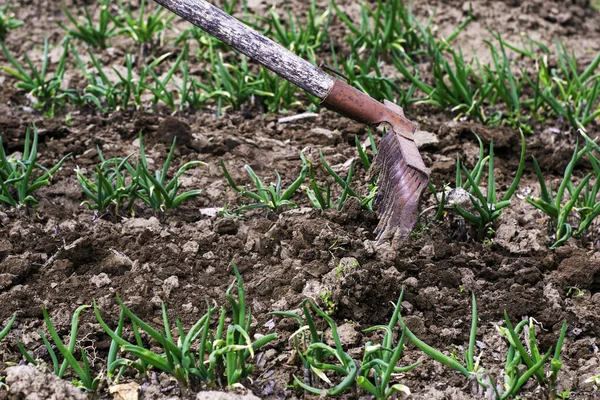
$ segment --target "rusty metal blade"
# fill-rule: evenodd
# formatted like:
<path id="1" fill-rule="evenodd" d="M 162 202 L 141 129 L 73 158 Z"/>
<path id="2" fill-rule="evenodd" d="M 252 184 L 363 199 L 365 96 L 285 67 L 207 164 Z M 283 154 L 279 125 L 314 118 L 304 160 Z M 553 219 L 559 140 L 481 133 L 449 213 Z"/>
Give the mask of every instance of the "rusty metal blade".
<path id="1" fill-rule="evenodd" d="M 420 196 L 427 185 L 428 179 L 427 173 L 414 168 L 406 162 L 411 159 L 412 148 L 416 149 L 416 145 L 411 141 L 395 133 L 392 128 L 382 140 L 378 148 L 378 153 L 373 162 L 371 174 L 378 174 L 379 193 L 375 201 L 380 220 L 375 232 L 379 243 L 391 237 L 395 236 L 401 240 L 406 239 L 414 228 L 418 219 Z"/>
<path id="2" fill-rule="evenodd" d="M 390 128 L 378 146 L 378 151 L 370 170 L 371 177 L 378 173 L 379 190 L 375 203 L 380 220 L 375 232 L 379 243 L 388 238 L 394 236 L 402 240 L 409 236 L 418 220 L 420 197 L 428 182 L 429 173 L 413 140 L 415 125 L 405 117 L 402 108 L 388 101 L 379 102 L 342 81 L 336 80 L 335 84 L 323 102 L 325 106 L 357 121 L 372 125 L 387 123 Z"/>

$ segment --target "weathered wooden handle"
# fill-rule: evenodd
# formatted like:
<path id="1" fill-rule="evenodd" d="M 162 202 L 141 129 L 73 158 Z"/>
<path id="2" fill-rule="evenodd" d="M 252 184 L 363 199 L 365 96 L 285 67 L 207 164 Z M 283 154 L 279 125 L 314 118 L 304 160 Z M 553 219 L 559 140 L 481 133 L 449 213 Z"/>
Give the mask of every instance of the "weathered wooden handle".
<path id="1" fill-rule="evenodd" d="M 159 4 L 251 58 L 313 95 L 321 99 L 326 98 L 334 84 L 334 78 L 307 61 L 297 56 L 291 52 L 208 2 L 204 0 L 154 0 Z"/>

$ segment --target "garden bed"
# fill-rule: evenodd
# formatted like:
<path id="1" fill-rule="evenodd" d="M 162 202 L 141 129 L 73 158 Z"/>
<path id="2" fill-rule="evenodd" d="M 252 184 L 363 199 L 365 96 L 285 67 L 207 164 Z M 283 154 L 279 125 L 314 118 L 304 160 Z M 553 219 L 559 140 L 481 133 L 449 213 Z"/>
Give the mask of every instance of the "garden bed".
<path id="1" fill-rule="evenodd" d="M 235 182 L 247 184 L 246 163 L 267 183 L 275 180 L 274 170 L 278 171 L 286 188 L 301 171 L 300 151 L 317 166 L 320 152 L 345 177 L 351 158 L 356 159 L 354 183 L 361 193 L 369 192 L 367 173 L 358 158 L 354 139 L 367 140 L 367 128 L 321 108 L 311 117 L 283 123 L 277 119 L 306 111 L 309 101 L 304 97 L 286 113 L 266 113 L 259 100 L 246 102 L 237 110 L 226 109 L 220 117 L 213 102 L 200 109 L 173 110 L 148 96 L 140 108 L 101 111 L 89 104 L 58 106 L 51 119 L 33 106 L 7 73 L 0 78 L 0 132 L 7 155 L 23 151 L 25 130 L 34 122 L 39 134 L 38 163 L 48 167 L 70 153 L 50 184 L 34 192 L 40 207 L 15 209 L 0 204 L 0 319 L 3 327 L 16 312 L 16 322 L 0 346 L 0 370 L 24 361 L 16 342 L 21 341 L 35 359 L 51 362 L 38 330 L 44 326 L 42 308 L 46 308 L 59 335 L 68 335 L 75 308 L 96 301 L 103 319 L 115 330 L 120 317 L 116 294 L 138 317 L 156 327 L 162 327 L 161 302 L 165 302 L 172 325 L 178 317 L 186 331 L 206 312 L 207 301 L 228 304 L 224 294 L 235 278 L 231 262 L 235 261 L 243 278 L 246 302 L 252 310 L 250 335 L 277 333 L 277 337 L 257 352 L 254 372 L 240 383 L 261 398 L 317 398 L 294 386 L 294 378 L 307 375 L 289 337 L 299 328 L 295 320 L 269 314 L 274 311 L 300 310 L 302 299 L 312 299 L 336 321 L 345 351 L 360 362 L 365 343 L 378 337 L 362 330 L 375 325 L 387 325 L 403 287 L 401 315 L 417 338 L 461 360 L 469 342 L 472 291 L 477 299 L 479 323 L 476 346 L 482 365 L 493 378 L 501 380 L 508 344 L 495 326 L 505 326 L 504 312 L 513 323 L 531 317 L 542 354 L 555 346 L 564 319 L 568 322 L 557 393 L 569 391 L 571 400 L 596 397 L 596 386 L 585 380 L 600 373 L 598 338 L 600 334 L 600 259 L 597 222 L 582 237 L 572 238 L 553 251 L 549 218 L 526 201 L 528 195 L 541 196 L 530 155 L 534 155 L 556 190 L 575 148 L 578 133 L 563 117 L 527 121 L 525 173 L 510 205 L 484 237 L 449 208 L 440 222 L 433 219 L 437 202 L 426 192 L 421 209 L 431 208 L 407 241 L 377 243 L 373 232 L 378 220 L 375 213 L 361 207 L 356 198 L 348 198 L 340 211 L 315 209 L 302 188 L 291 198 L 297 206 L 274 210 L 255 209 L 238 216 L 217 214 L 225 204 L 230 211 L 245 202 L 226 180 L 219 163 L 222 159 Z M 473 2 L 474 19 L 452 44 L 470 58 L 473 48 L 482 62 L 490 61 L 489 48 L 481 41 L 492 38 L 485 25 L 498 30 L 507 42 L 518 43 L 522 31 L 554 50 L 553 39 L 563 41 L 583 70 L 600 50 L 600 13 L 583 2 L 523 1 Z M 86 199 L 73 170 L 80 168 L 90 176 L 100 160 L 97 149 L 107 158 L 139 153 L 139 132 L 152 166 L 161 167 L 176 136 L 173 168 L 198 159 L 206 163 L 182 174 L 184 190 L 201 189 L 201 193 L 174 209 L 156 212 L 138 201 L 134 207 L 135 215 L 95 212 L 80 204 Z M 406 115 L 418 125 L 423 157 L 436 187 L 454 181 L 456 155 L 471 169 L 477 160 L 479 134 L 486 148 L 493 139 L 498 193 L 506 193 L 519 164 L 520 137 L 517 125 L 487 126 L 467 115 L 455 121 L 456 114 L 424 103 L 406 108 Z M 478 386 L 459 373 L 434 361 L 409 343 L 399 364 L 422 363 L 416 368 L 392 379 L 409 387 L 414 399 L 482 398 Z M 16 17 L 27 23 L 6 35 L 6 47 L 20 60 L 26 51 L 35 63 L 40 63 L 44 37 L 57 46 L 65 33 L 55 22 L 70 23 L 53 2 L 35 0 L 11 5 Z M 86 350 L 94 376 L 104 374 L 111 341 L 90 308 L 82 312 L 76 348 Z M 202 383 L 187 391 L 170 376 L 152 369 L 145 378 L 130 370 L 120 381 L 141 384 L 141 398 L 194 398 Z M 445 38 L 466 18 L 469 8 L 431 0 L 413 5 L 417 19 L 424 21 L 435 8 L 433 23 Z M 112 39 L 110 48 L 98 51 L 105 66 L 126 67 L 125 55 L 137 51 L 134 43 L 120 36 Z M 169 51 L 177 57 L 181 49 L 172 42 L 188 25 L 175 18 L 163 44 L 146 51 L 147 60 Z M 343 40 L 349 29 L 336 17 L 328 31 L 342 52 L 351 50 Z M 70 87 L 83 89 L 87 83 L 72 61 L 65 75 Z M 520 393 L 521 398 L 543 398 L 538 382 L 532 378 Z M 583 160 L 574 170 L 576 183 L 593 168 Z M 247 2 L 251 11 L 264 16 L 270 7 L 264 2 Z M 360 6 L 350 1 L 338 3 L 348 15 L 356 17 Z M 50 68 L 54 70 L 62 51 L 60 45 L 50 52 Z M 109 384 L 104 376 L 94 397 L 106 398 Z M 294 1 L 289 6 L 299 15 L 307 12 L 308 4 Z M 600 133 L 598 120 L 585 126 L 592 139 Z M 534 68 L 532 59 L 511 54 L 522 65 Z M 365 393 L 351 389 L 342 396 L 356 398 Z M 86 52 L 84 44 L 73 39 L 81 56 Z M 66 8 L 75 11 L 82 2 L 68 2 Z M 319 167 L 316 178 L 326 180 L 326 171 Z M 0 54 L 0 65 L 9 65 L 8 59 Z M 330 52 L 317 55 L 330 61 Z M 314 381 L 322 389 L 329 385 Z"/>

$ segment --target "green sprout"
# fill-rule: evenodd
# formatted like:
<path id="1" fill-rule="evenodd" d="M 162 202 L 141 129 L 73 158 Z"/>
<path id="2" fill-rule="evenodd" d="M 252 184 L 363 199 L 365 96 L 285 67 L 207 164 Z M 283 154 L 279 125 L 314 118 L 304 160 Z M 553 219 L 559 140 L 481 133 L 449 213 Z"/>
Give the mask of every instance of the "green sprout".
<path id="1" fill-rule="evenodd" d="M 15 208 L 32 206 L 37 208 L 38 202 L 32 194 L 41 187 L 49 185 L 53 175 L 59 170 L 66 158 L 70 156 L 70 153 L 66 155 L 55 165 L 50 170 L 37 163 L 38 145 L 38 132 L 36 126 L 33 124 L 28 126 L 25 136 L 24 150 L 20 159 L 12 158 L 8 160 L 2 142 L 2 138 L 0 135 L 0 202 L 6 203 L 10 206 Z M 33 127 L 33 142 L 30 136 L 32 125 Z M 37 170 L 41 170 L 41 174 L 37 175 L 33 172 Z"/>
<path id="2" fill-rule="evenodd" d="M 436 198 L 437 206 L 436 219 L 441 219 L 444 210 L 449 204 L 466 221 L 474 225 L 477 229 L 479 237 L 487 234 L 491 226 L 501 215 L 503 209 L 511 204 L 511 199 L 517 188 L 524 170 L 525 160 L 525 140 L 521 131 L 521 153 L 518 167 L 514 179 L 505 194 L 500 198 L 498 197 L 495 178 L 493 141 L 490 141 L 489 154 L 485 157 L 483 144 L 479 136 L 475 135 L 479 143 L 479 151 L 478 160 L 471 172 L 463 165 L 457 156 L 455 189 L 444 189 L 440 197 L 436 192 L 434 185 L 428 186 Z M 487 196 L 483 195 L 480 186 L 485 171 L 487 162 Z M 467 180 L 462 180 L 464 175 Z"/>
<path id="3" fill-rule="evenodd" d="M 167 181 L 167 176 L 174 154 L 176 142 L 176 138 L 174 138 L 168 155 L 161 170 L 156 170 L 153 174 L 149 169 L 143 143 L 142 133 L 140 132 L 139 138 L 140 150 L 140 160 L 135 169 L 126 162 L 125 166 L 133 177 L 138 187 L 136 193 L 139 198 L 154 210 L 163 212 L 177 207 L 187 200 L 200 194 L 201 190 L 192 190 L 181 193 L 178 193 L 182 183 L 179 179 L 186 171 L 200 165 L 206 165 L 201 161 L 194 161 L 188 162 L 181 166 L 170 181 Z"/>
<path id="4" fill-rule="evenodd" d="M 110 13 L 110 0 L 100 0 L 98 3 L 100 10 L 99 22 L 95 24 L 92 16 L 89 12 L 87 6 L 84 6 L 84 17 L 78 21 L 68 10 L 66 7 L 60 7 L 69 20 L 74 25 L 74 29 L 69 29 L 59 22 L 58 25 L 71 37 L 79 39 L 93 47 L 104 49 L 108 46 L 108 39 L 116 35 L 116 26 L 109 27 L 112 17 Z"/>
<path id="5" fill-rule="evenodd" d="M 129 214 L 133 214 L 133 204 L 136 197 L 137 182 L 125 173 L 127 170 L 125 166 L 132 154 L 124 158 L 113 158 L 106 161 L 99 148 L 97 149 L 101 162 L 100 166 L 95 166 L 94 181 L 87 178 L 79 167 L 75 168 L 76 175 L 82 189 L 89 200 L 85 200 L 81 205 L 87 205 L 88 209 L 103 212 L 108 208 L 112 206 L 114 215 L 117 216 L 124 203 L 128 203 L 125 208 Z"/>
<path id="6" fill-rule="evenodd" d="M 589 65 L 580 73 L 577 65 L 576 58 L 573 54 L 569 55 L 564 45 L 556 42 L 556 49 L 558 61 L 558 69 L 549 69 L 546 58 L 540 59 L 537 82 L 534 86 L 537 96 L 544 102 L 550 113 L 558 117 L 566 118 L 573 129 L 580 129 L 585 131 L 585 127 L 600 116 L 600 75 L 595 73 L 600 63 L 600 54 L 599 52 Z"/>
<path id="7" fill-rule="evenodd" d="M 3 41 L 6 36 L 10 30 L 13 30 L 25 24 L 24 22 L 16 19 L 14 13 L 9 13 L 10 4 L 6 4 L 6 5 L 0 8 L 0 42 Z"/>
<path id="8" fill-rule="evenodd" d="M 563 322 L 555 348 L 553 355 L 551 347 L 544 356 L 541 355 L 536 341 L 534 321 L 532 318 L 520 322 L 514 330 L 506 311 L 504 313 L 506 328 L 501 327 L 497 327 L 498 331 L 506 338 L 509 343 L 509 349 L 505 369 L 504 383 L 503 385 L 505 392 L 501 396 L 495 384 L 492 385 L 498 399 L 506 399 L 517 394 L 520 389 L 531 376 L 534 376 L 538 381 L 541 387 L 549 394 L 549 398 L 553 398 L 556 394 L 558 374 L 562 366 L 560 359 L 560 355 L 567 329 L 567 325 L 566 321 Z M 529 321 L 528 338 L 528 342 L 524 346 L 518 336 L 519 330 L 526 325 Z M 544 365 L 551 355 L 553 356 L 550 362 L 550 371 L 544 372 Z M 524 374 L 519 369 L 519 364 L 525 364 L 527 370 Z"/>
<path id="9" fill-rule="evenodd" d="M 541 190 L 541 198 L 528 197 L 527 201 L 550 217 L 552 227 L 555 231 L 555 241 L 550 248 L 556 248 L 562 245 L 572 236 L 579 236 L 587 229 L 595 217 L 600 214 L 600 202 L 596 202 L 596 195 L 600 187 L 600 166 L 600 162 L 591 151 L 596 142 L 588 140 L 586 146 L 580 150 L 578 142 L 570 161 L 565 169 L 562 180 L 555 195 L 550 184 L 546 183 L 537 160 L 532 156 L 534 166 Z M 575 166 L 586 153 L 590 156 L 590 161 L 594 169 L 594 173 L 588 173 L 575 187 L 572 182 L 572 176 Z M 573 228 L 568 221 L 573 211 L 578 211 L 580 217 L 577 229 L 573 233 Z M 594 174 L 596 175 L 596 183 L 591 187 L 589 183 Z M 569 201 L 565 199 L 567 191 L 570 197 Z"/>
<path id="10" fill-rule="evenodd" d="M 550 393 L 555 393 L 558 373 L 562 365 L 560 354 L 562 348 L 567 326 L 564 320 L 550 365 L 550 372 L 544 373 L 544 366 L 552 354 L 552 349 L 542 356 L 538 348 L 535 335 L 533 320 L 523 320 L 513 328 L 507 313 L 504 312 L 506 327 L 497 327 L 498 331 L 506 338 L 509 344 L 503 376 L 504 381 L 501 387 L 497 387 L 496 383 L 480 365 L 481 354 L 475 358 L 475 348 L 478 316 L 475 295 L 472 293 L 472 315 L 468 349 L 464 353 L 464 364 L 459 362 L 455 356 L 449 356 L 434 348 L 416 337 L 405 324 L 401 316 L 398 317 L 408 339 L 420 350 L 434 360 L 460 373 L 467 378 L 473 380 L 481 387 L 487 389 L 491 387 L 497 400 L 504 400 L 514 397 L 531 377 L 535 377 L 544 390 Z M 529 321 L 528 342 L 529 353 L 519 338 L 519 333 Z M 520 367 L 523 363 L 525 368 L 524 373 Z"/>
<path id="11" fill-rule="evenodd" d="M 113 341 L 109 352 L 108 373 L 109 377 L 113 377 L 118 368 L 117 378 L 122 375 L 124 368 L 133 367 L 144 374 L 149 366 L 172 375 L 184 388 L 202 381 L 213 387 L 224 379 L 224 373 L 229 387 L 248 377 L 254 366 L 248 362 L 260 348 L 276 338 L 274 333 L 259 338 L 252 342 L 249 335 L 251 316 L 250 309 L 246 309 L 245 295 L 241 276 L 234 262 L 232 263 L 236 278 L 227 290 L 226 295 L 232 311 L 231 323 L 225 332 L 226 309 L 222 306 L 217 328 L 213 333 L 210 328 L 211 318 L 216 309 L 207 304 L 207 312 L 186 333 L 180 321 L 175 321 L 179 339 L 174 339 L 164 303 L 162 305 L 162 316 L 164 332 L 155 329 L 136 316 L 132 311 L 127 308 L 118 296 L 117 300 L 122 310 L 116 332 L 112 330 L 101 317 L 99 309 L 94 302 L 94 309 L 99 323 Z M 139 330 L 143 331 L 159 344 L 162 352 L 156 353 L 145 348 L 140 338 Z M 126 341 L 122 336 L 125 317 L 129 318 L 132 323 L 136 339 L 136 345 Z M 136 360 L 128 358 L 117 358 L 119 350 L 126 355 L 134 356 Z M 233 288 L 237 288 L 237 299 L 232 294 Z"/>
<path id="12" fill-rule="evenodd" d="M 302 327 L 293 334 L 297 350 L 305 368 L 312 372 L 320 379 L 333 387 L 326 389 L 319 388 L 294 376 L 294 383 L 309 393 L 320 395 L 329 395 L 334 396 L 346 392 L 354 385 L 358 372 L 357 364 L 342 348 L 335 321 L 310 300 L 305 299 L 302 303 L 302 309 L 306 322 L 297 314 L 290 312 L 272 312 L 272 314 L 296 319 Z M 328 323 L 336 347 L 331 347 L 324 342 L 322 336 L 318 332 L 313 318 L 310 309 Z M 333 372 L 343 377 L 342 381 L 334 386 L 326 374 L 327 370 Z M 305 348 L 303 352 L 300 348 L 300 342 L 296 336 L 301 336 Z M 309 331 L 309 338 L 304 334 Z"/>
<path id="13" fill-rule="evenodd" d="M 91 305 L 82 305 L 76 309 L 72 317 L 71 330 L 68 344 L 66 347 L 56 331 L 45 307 L 42 309 L 44 320 L 54 347 L 51 343 L 42 329 L 39 333 L 51 359 L 53 368 L 54 374 L 61 378 L 63 377 L 68 367 L 70 367 L 79 379 L 73 383 L 77 386 L 83 387 L 89 391 L 94 391 L 98 388 L 100 377 L 93 378 L 86 350 L 82 347 L 81 352 L 82 365 L 75 359 L 75 349 L 77 342 L 77 338 L 80 314 Z M 22 343 L 18 341 L 17 344 L 21 353 L 30 364 L 38 365 L 38 363 L 27 351 Z M 62 363 L 59 363 L 58 358 L 54 348 L 58 349 L 59 353 L 63 358 Z"/>
<path id="14" fill-rule="evenodd" d="M 405 347 L 406 333 L 406 328 L 403 328 L 398 343 L 394 345 L 394 330 L 400 313 L 402 300 L 402 292 L 395 306 L 394 312 L 387 326 L 382 325 L 369 328 L 363 331 L 366 333 L 379 330 L 384 331 L 383 339 L 381 344 L 366 343 L 362 362 L 357 380 L 358 386 L 375 397 L 378 400 L 384 400 L 389 398 L 396 392 L 410 395 L 411 393 L 408 387 L 402 384 L 397 383 L 390 385 L 392 374 L 402 373 L 407 372 L 419 365 L 419 362 L 403 367 L 397 366 L 400 358 Z"/>
<path id="15" fill-rule="evenodd" d="M 63 46 L 64 49 L 54 74 L 50 75 L 48 71 L 49 57 L 49 43 L 45 36 L 43 51 L 41 68 L 38 69 L 33 63 L 27 54 L 24 55 L 29 71 L 14 58 L 6 47 L 3 41 L 0 41 L 0 45 L 5 56 L 12 65 L 12 67 L 2 66 L 0 69 L 17 79 L 15 87 L 27 92 L 29 99 L 37 109 L 45 111 L 45 115 L 50 118 L 54 116 L 56 104 L 61 105 L 64 99 L 77 100 L 79 96 L 75 89 L 64 90 L 60 88 L 62 84 L 66 68 L 66 61 L 69 47 L 68 40 L 64 41 Z"/>
<path id="16" fill-rule="evenodd" d="M 253 191 L 240 188 L 235 182 L 229 173 L 222 159 L 220 162 L 224 175 L 231 188 L 237 192 L 243 197 L 248 198 L 256 202 L 239 207 L 234 211 L 244 211 L 252 209 L 263 208 L 278 211 L 284 206 L 295 207 L 295 203 L 289 200 L 292 196 L 305 180 L 308 167 L 306 160 L 302 156 L 302 166 L 299 175 L 289 187 L 285 191 L 282 187 L 281 177 L 276 170 L 275 173 L 277 179 L 276 183 L 266 186 L 249 165 L 245 165 L 245 169 L 256 189 Z"/>
<path id="17" fill-rule="evenodd" d="M 0 341 L 1 341 L 7 336 L 11 329 L 16 319 L 16 313 L 14 313 L 7 324 L 0 332 Z"/>
<path id="18" fill-rule="evenodd" d="M 112 18 L 115 23 L 121 28 L 118 31 L 119 34 L 123 33 L 130 37 L 135 41 L 141 44 L 150 44 L 155 42 L 155 38 L 163 34 L 169 23 L 175 18 L 175 14 L 166 11 L 159 7 L 152 13 L 145 15 L 146 7 L 146 0 L 141 0 L 137 17 L 131 12 L 131 7 L 125 8 L 121 0 L 118 0 L 117 4 L 121 12 L 121 16 Z"/>

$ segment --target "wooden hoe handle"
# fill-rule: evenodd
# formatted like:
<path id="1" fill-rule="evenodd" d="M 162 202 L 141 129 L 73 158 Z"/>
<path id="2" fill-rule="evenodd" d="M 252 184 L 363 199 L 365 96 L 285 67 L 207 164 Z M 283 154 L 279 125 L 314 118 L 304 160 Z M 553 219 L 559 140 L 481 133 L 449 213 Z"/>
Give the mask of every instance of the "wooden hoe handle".
<path id="1" fill-rule="evenodd" d="M 159 4 L 249 57 L 255 60 L 277 74 L 313 95 L 321 99 L 325 99 L 333 86 L 335 79 L 309 62 L 297 56 L 290 51 L 278 44 L 216 7 L 204 0 L 154 0 Z"/>

